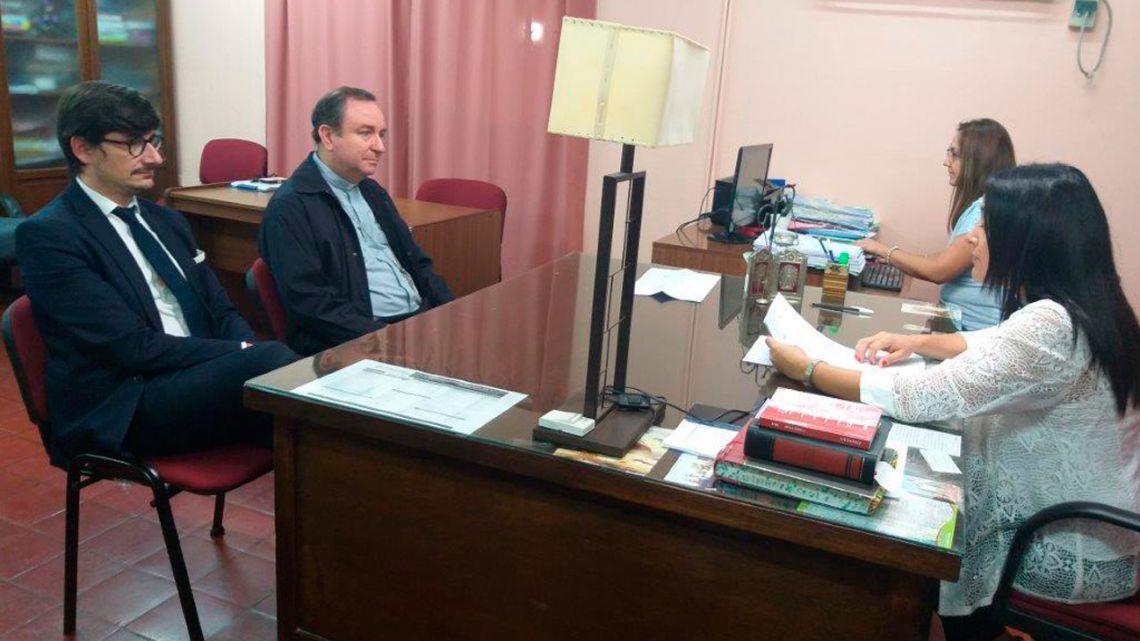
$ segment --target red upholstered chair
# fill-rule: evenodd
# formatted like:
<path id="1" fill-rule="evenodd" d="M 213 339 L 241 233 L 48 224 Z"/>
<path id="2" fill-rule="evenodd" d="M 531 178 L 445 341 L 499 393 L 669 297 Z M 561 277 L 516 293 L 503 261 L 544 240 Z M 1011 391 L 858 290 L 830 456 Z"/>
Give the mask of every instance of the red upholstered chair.
<path id="1" fill-rule="evenodd" d="M 170 498 L 182 491 L 216 497 L 213 525 L 209 535 L 217 538 L 225 533 L 222 525 L 225 493 L 270 472 L 273 463 L 272 450 L 251 445 L 235 444 L 198 452 L 150 458 L 142 460 L 88 454 L 77 456 L 67 468 L 65 530 L 64 634 L 73 634 L 76 626 L 78 534 L 81 489 L 103 480 L 126 480 L 150 487 L 153 495 L 152 507 L 156 508 L 190 638 L 197 641 L 204 638 L 169 502 Z M 29 418 L 37 425 L 46 445 L 50 432 L 50 416 L 47 405 L 44 373 L 47 360 L 46 348 L 34 319 L 29 298 L 23 295 L 4 311 L 2 322 L 3 336 Z"/>
<path id="2" fill-rule="evenodd" d="M 1012 544 L 993 603 L 994 616 L 1003 624 L 1030 634 L 1037 641 L 1135 641 L 1140 638 L 1140 595 L 1114 602 L 1072 605 L 1044 600 L 1013 591 L 1012 584 L 1026 551 L 1036 531 L 1053 522 L 1069 519 L 1085 519 L 1101 521 L 1140 533 L 1140 515 L 1103 504 L 1087 502 L 1072 502 L 1052 506 L 1040 511 L 1019 527 Z"/>
<path id="3" fill-rule="evenodd" d="M 456 178 L 441 178 L 424 181 L 418 188 L 415 195 L 416 200 L 483 209 L 498 210 L 502 213 L 500 231 L 500 246 L 502 242 L 507 204 L 507 196 L 501 188 L 491 183 L 477 180 Z"/>
<path id="4" fill-rule="evenodd" d="M 245 282 L 247 290 L 268 317 L 271 333 L 274 339 L 281 342 L 285 341 L 287 326 L 287 316 L 283 305 L 280 300 L 272 274 L 269 270 L 268 265 L 259 257 L 245 274 Z"/>
<path id="5" fill-rule="evenodd" d="M 200 182 L 205 183 L 213 183 L 252 179 L 265 176 L 267 171 L 267 149 L 259 143 L 247 140 L 228 138 L 211 139 L 203 149 L 200 161 Z"/>

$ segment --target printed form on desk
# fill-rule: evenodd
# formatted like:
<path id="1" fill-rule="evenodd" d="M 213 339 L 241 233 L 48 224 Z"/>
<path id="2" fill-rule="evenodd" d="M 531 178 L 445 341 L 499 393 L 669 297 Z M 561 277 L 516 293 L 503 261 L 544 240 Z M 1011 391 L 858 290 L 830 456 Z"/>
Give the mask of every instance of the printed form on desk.
<path id="1" fill-rule="evenodd" d="M 862 371 L 874 368 L 879 370 L 879 366 L 858 362 L 853 349 L 844 346 L 824 336 L 802 317 L 781 294 L 777 294 L 770 306 L 764 320 L 770 335 L 778 341 L 792 344 L 801 348 L 811 359 L 819 359 L 831 365 L 842 368 Z M 770 353 L 763 336 L 760 336 L 742 359 L 746 362 L 768 366 L 772 365 Z M 891 366 L 890 370 L 903 371 L 909 369 L 923 369 L 926 361 L 916 355 L 907 360 Z"/>
<path id="2" fill-rule="evenodd" d="M 365 359 L 294 389 L 294 393 L 316 399 L 363 410 L 385 417 L 445 429 L 467 435 L 471 434 L 525 398 L 523 394 Z"/>

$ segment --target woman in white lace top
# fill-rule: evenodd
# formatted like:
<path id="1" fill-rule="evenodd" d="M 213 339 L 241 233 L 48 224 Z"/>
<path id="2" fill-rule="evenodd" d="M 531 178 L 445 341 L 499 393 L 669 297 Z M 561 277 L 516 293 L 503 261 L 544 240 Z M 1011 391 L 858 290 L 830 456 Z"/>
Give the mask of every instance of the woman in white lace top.
<path id="1" fill-rule="evenodd" d="M 1062 165 L 1030 165 L 998 172 L 987 183 L 982 224 L 972 233 L 974 278 L 1005 291 L 1001 324 L 986 330 L 945 335 L 875 335 L 856 344 L 857 358 L 886 365 L 917 353 L 943 362 L 924 371 L 898 374 L 890 370 L 852 371 L 809 360 L 801 349 L 769 339 L 774 365 L 785 375 L 830 394 L 877 405 L 904 423 L 963 418 L 962 460 L 966 488 L 963 525 L 964 557 L 958 582 L 942 584 L 939 610 L 949 640 L 993 637 L 985 607 L 990 605 L 1016 527 L 1042 508 L 1062 502 L 1086 499 L 1140 512 L 1140 436 L 1118 419 L 1140 402 L 1140 327 L 1121 289 L 1113 260 L 1107 220 L 1095 192 L 1081 171 Z M 1066 602 L 1110 601 L 1136 593 L 1139 539 L 1109 526 L 1081 521 L 1057 522 L 1033 543 L 1015 585 L 1023 593 Z"/>

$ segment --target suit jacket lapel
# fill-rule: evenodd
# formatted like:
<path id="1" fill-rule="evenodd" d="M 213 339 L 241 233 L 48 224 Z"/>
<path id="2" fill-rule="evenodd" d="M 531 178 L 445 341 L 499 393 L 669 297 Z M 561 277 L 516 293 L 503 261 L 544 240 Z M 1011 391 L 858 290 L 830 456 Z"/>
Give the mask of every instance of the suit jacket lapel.
<path id="1" fill-rule="evenodd" d="M 106 217 L 76 183 L 72 180 L 65 192 L 65 196 L 78 221 L 95 239 L 98 246 L 110 256 L 135 297 L 137 308 L 148 320 L 154 329 L 162 330 L 161 320 L 149 288 L 135 259 Z"/>

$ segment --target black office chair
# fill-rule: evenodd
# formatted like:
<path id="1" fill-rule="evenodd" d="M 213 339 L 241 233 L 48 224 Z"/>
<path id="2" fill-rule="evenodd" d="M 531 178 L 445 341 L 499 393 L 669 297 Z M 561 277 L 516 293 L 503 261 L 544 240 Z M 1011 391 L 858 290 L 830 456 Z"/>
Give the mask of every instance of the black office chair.
<path id="1" fill-rule="evenodd" d="M 1002 624 L 1028 633 L 1037 641 L 1135 641 L 1140 638 L 1140 594 L 1121 601 L 1072 605 L 1044 600 L 1013 591 L 1013 581 L 1029 546 L 1038 530 L 1057 521 L 1071 519 L 1085 519 L 1103 522 L 1140 533 L 1140 514 L 1093 502 L 1069 502 L 1045 508 L 1027 520 L 1017 531 L 1009 552 L 993 602 L 994 617 Z"/>

